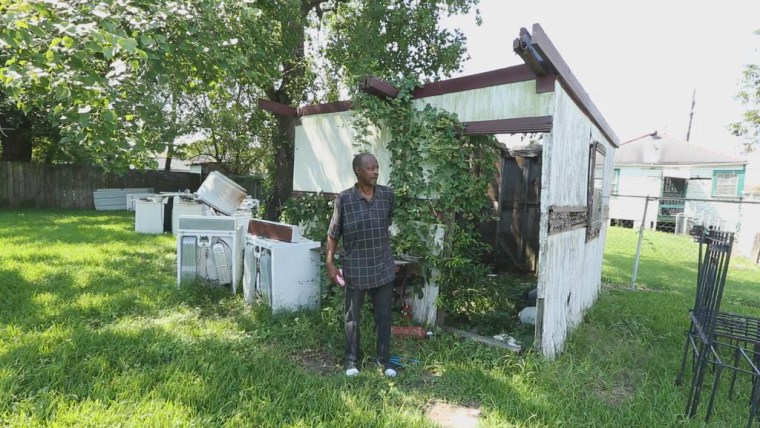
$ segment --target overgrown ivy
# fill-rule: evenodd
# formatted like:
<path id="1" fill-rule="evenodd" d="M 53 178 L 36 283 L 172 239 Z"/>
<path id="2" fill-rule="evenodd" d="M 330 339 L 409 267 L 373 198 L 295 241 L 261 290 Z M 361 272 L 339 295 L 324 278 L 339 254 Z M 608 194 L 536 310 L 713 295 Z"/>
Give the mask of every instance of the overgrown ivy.
<path id="1" fill-rule="evenodd" d="M 458 287 L 483 277 L 490 268 L 481 261 L 489 246 L 482 241 L 478 227 L 492 215 L 491 203 L 487 196 L 489 184 L 495 179 L 498 154 L 491 136 L 474 137 L 462 135 L 463 125 L 455 114 L 427 105 L 420 109 L 413 101 L 412 92 L 418 85 L 417 79 L 405 79 L 396 85 L 400 92 L 396 98 L 383 99 L 362 93 L 355 94 L 354 100 L 359 118 L 355 121 L 358 135 L 368 136 L 372 125 L 387 131 L 391 137 L 387 145 L 391 160 L 390 185 L 394 190 L 396 197 L 394 224 L 399 231 L 393 237 L 394 252 L 413 256 L 419 259 L 428 276 L 435 268 L 439 274 L 436 280 L 441 288 L 441 306 L 448 309 L 455 305 L 452 292 Z M 431 232 L 437 228 L 443 228 L 445 235 L 442 243 L 434 242 Z"/>
<path id="2" fill-rule="evenodd" d="M 436 280 L 441 289 L 439 306 L 450 310 L 458 305 L 455 290 L 463 285 L 479 282 L 491 268 L 481 261 L 490 247 L 482 241 L 478 228 L 482 223 L 491 219 L 492 210 L 488 196 L 488 186 L 495 179 L 498 153 L 490 136 L 475 137 L 462 135 L 463 126 L 455 114 L 427 105 L 420 109 L 413 102 L 412 92 L 418 85 L 417 79 L 406 79 L 395 85 L 401 91 L 395 99 L 382 99 L 363 93 L 353 95 L 356 116 L 353 122 L 359 151 L 369 140 L 373 129 L 384 129 L 391 137 L 387 144 L 390 155 L 391 165 L 380 165 L 391 169 L 389 186 L 394 190 L 396 201 L 393 224 L 397 231 L 392 238 L 394 254 L 413 257 L 419 261 L 427 277 L 437 271 Z M 332 208 L 332 202 L 321 194 L 293 198 L 284 208 L 283 217 L 285 221 L 305 226 L 305 236 L 324 242 Z M 443 242 L 434 242 L 433 236 L 436 228 L 443 228 Z"/>
<path id="3" fill-rule="evenodd" d="M 305 237 L 315 241 L 322 242 L 326 240 L 328 226 L 333 212 L 333 198 L 327 196 L 320 192 L 315 194 L 306 194 L 301 196 L 290 198 L 283 206 L 283 211 L 281 217 L 281 221 L 291 224 L 299 225 L 302 232 Z"/>

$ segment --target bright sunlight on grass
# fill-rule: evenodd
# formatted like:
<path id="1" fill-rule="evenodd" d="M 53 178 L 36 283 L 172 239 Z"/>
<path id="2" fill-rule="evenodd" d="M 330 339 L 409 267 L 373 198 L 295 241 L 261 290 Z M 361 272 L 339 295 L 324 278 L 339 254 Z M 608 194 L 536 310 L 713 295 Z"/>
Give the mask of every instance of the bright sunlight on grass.
<path id="1" fill-rule="evenodd" d="M 629 427 L 702 426 L 701 420 L 682 420 L 686 391 L 674 385 L 692 292 L 696 261 L 696 244 L 672 235 L 649 233 L 641 261 L 639 291 L 629 291 L 636 235 L 628 229 L 609 229 L 602 294 L 557 361 L 549 362 L 534 354 L 520 355 L 459 339 L 439 329 L 431 339 L 394 339 L 392 352 L 415 360 L 390 381 L 369 366 L 358 378 L 344 378 L 341 367 L 342 329 L 340 296 L 327 297 L 319 312 L 271 316 L 263 306 L 246 307 L 241 296 L 202 286 L 175 288 L 175 243 L 172 235 L 141 235 L 133 232 L 133 212 L 0 211 L 0 426 L 53 426 L 408 427 L 435 427 L 425 412 L 432 403 L 443 402 L 481 409 L 479 427 Z M 758 267 L 734 258 L 726 297 L 736 311 L 760 307 Z M 746 396 L 731 401 L 721 397 L 711 426 L 742 426 L 747 415 Z M 364 350 L 372 350 L 371 316 L 364 316 Z"/>

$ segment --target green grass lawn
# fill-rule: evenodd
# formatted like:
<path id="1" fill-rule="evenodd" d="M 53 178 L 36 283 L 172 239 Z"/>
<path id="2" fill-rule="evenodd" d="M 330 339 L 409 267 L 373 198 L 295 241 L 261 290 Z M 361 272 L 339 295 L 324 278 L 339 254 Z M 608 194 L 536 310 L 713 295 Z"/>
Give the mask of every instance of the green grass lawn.
<path id="1" fill-rule="evenodd" d="M 680 255 L 666 246 L 674 237 L 649 233 L 639 272 L 640 291 L 629 291 L 636 235 L 625 229 L 609 229 L 601 298 L 566 344 L 566 351 L 555 361 L 547 361 L 531 352 L 521 356 L 457 338 L 442 330 L 429 339 L 394 339 L 392 352 L 421 361 L 390 380 L 371 368 L 352 379 L 341 375 L 342 327 L 339 298 L 327 299 L 319 312 L 272 316 L 263 306 L 246 306 L 241 296 L 206 286 L 175 288 L 175 241 L 171 235 L 141 235 L 133 232 L 133 212 L 0 211 L 0 426 L 76 426 L 435 427 L 425 413 L 431 404 L 441 402 L 480 408 L 481 427 L 626 427 L 703 426 L 701 420 L 682 420 L 686 391 L 674 385 L 694 279 L 697 253 Z M 760 305 L 758 268 L 734 258 L 726 298 L 735 310 L 752 310 Z M 711 426 L 743 426 L 747 415 L 746 396 L 731 401 L 721 398 Z M 371 317 L 364 317 L 364 350 L 372 351 Z M 696 249 L 696 245 L 685 240 L 678 247 Z"/>

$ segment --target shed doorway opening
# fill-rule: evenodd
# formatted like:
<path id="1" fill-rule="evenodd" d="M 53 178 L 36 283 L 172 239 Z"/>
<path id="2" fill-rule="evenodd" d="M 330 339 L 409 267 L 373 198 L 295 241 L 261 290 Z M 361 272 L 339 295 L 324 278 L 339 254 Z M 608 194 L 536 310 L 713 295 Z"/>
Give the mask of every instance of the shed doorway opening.
<path id="1" fill-rule="evenodd" d="M 520 135 L 491 135 L 493 145 L 499 148 L 501 155 L 496 165 L 497 173 L 489 190 L 491 202 L 491 220 L 479 225 L 482 240 L 490 249 L 484 261 L 491 269 L 486 272 L 473 272 L 473 281 L 468 284 L 462 284 L 447 297 L 448 306 L 445 311 L 445 325 L 489 337 L 510 336 L 522 344 L 523 349 L 532 345 L 535 337 L 535 314 L 536 296 L 539 246 L 542 151 L 541 140 L 544 134 Z"/>

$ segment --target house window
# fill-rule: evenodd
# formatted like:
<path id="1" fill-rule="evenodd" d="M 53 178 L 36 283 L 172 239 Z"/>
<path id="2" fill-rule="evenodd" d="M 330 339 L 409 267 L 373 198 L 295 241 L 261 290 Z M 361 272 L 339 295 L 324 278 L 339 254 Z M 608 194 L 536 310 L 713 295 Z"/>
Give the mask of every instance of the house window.
<path id="1" fill-rule="evenodd" d="M 606 150 L 604 146 L 598 142 L 594 142 L 590 145 L 589 164 L 588 197 L 588 216 L 587 241 L 598 236 L 603 220 L 603 203 L 602 198 L 604 182 L 604 177 Z"/>
<path id="2" fill-rule="evenodd" d="M 615 195 L 619 194 L 620 176 L 620 172 L 621 172 L 620 168 L 616 168 L 614 169 L 613 180 L 611 190 L 611 194 L 615 194 Z"/>
<path id="3" fill-rule="evenodd" d="M 713 170 L 712 191 L 712 197 L 741 197 L 744 179 L 744 170 Z"/>

